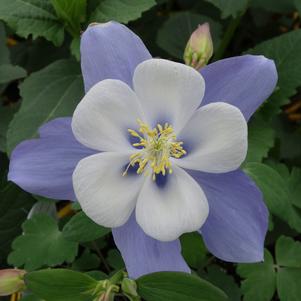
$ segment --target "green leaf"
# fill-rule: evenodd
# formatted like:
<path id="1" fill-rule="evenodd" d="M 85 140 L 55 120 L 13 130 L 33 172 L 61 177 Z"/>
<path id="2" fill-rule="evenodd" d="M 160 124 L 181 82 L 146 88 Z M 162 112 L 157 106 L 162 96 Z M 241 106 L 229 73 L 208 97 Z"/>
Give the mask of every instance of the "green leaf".
<path id="1" fill-rule="evenodd" d="M 84 252 L 72 265 L 72 269 L 84 271 L 89 270 L 96 269 L 98 268 L 100 264 L 100 260 L 98 256 L 96 254 L 92 253 L 87 249 L 86 248 Z"/>
<path id="2" fill-rule="evenodd" d="M 24 296 L 23 296 L 21 300 L 19 301 L 42 301 L 40 298 L 32 294 Z"/>
<path id="3" fill-rule="evenodd" d="M 41 0 L 0 0 L 0 19 L 6 22 L 9 26 L 15 30 L 17 34 L 25 38 L 26 38 L 31 34 L 34 40 L 38 37 L 43 37 L 52 42 L 58 47 L 62 44 L 64 37 L 64 30 L 57 17 L 49 1 Z"/>
<path id="4" fill-rule="evenodd" d="M 301 65 L 301 29 L 300 29 L 279 36 L 264 42 L 258 45 L 253 49 L 252 49 L 247 53 L 256 54 L 261 54 L 275 61 L 279 77 L 278 84 L 278 89 L 273 94 L 263 107 L 263 111 L 266 116 L 272 116 L 278 113 L 281 106 L 288 103 L 290 97 L 296 94 L 297 89 L 301 84 L 301 68 L 298 67 Z"/>
<path id="5" fill-rule="evenodd" d="M 256 8 L 260 8 L 265 10 L 268 12 L 274 12 L 283 14 L 293 12 L 294 10 L 294 0 L 278 0 L 277 1 L 273 0 L 251 0 L 250 6 Z M 301 1 L 299 0 L 295 0 L 296 1 Z"/>
<path id="6" fill-rule="evenodd" d="M 297 167 L 293 168 L 291 174 L 288 178 L 288 188 L 290 192 L 292 203 L 296 206 L 301 209 L 301 184 L 300 186 L 301 180 L 301 168 L 295 168 Z"/>
<path id="7" fill-rule="evenodd" d="M 120 253 L 117 249 L 111 249 L 113 250 L 109 250 L 108 254 L 108 258 L 107 256 L 106 260 L 109 264 L 112 267 L 116 270 L 119 270 L 124 268 L 125 266 L 123 259 Z"/>
<path id="8" fill-rule="evenodd" d="M 25 77 L 26 77 L 27 73 L 26 70 L 21 67 L 8 64 L 3 64 L 5 65 L 0 65 L 0 84 L 3 84 L 11 82 L 11 81 Z"/>
<path id="9" fill-rule="evenodd" d="M 10 61 L 9 51 L 7 46 L 6 43 L 6 34 L 4 25 L 1 21 L 0 23 L 0 65 L 9 63 Z"/>
<path id="10" fill-rule="evenodd" d="M 11 183 L 7 183 L 0 187 L 0 265 L 4 266 L 5 261 L 6 263 L 6 258 L 11 249 L 11 244 L 13 240 L 16 236 L 20 235 L 22 231 L 21 226 L 23 222 L 26 218 L 30 209 L 34 202 L 34 200 L 30 195 L 23 191 L 15 185 Z M 4 163 L 1 159 L 1 168 L 4 173 Z"/>
<path id="11" fill-rule="evenodd" d="M 5 152 L 6 152 L 6 136 L 9 124 L 11 121 L 13 117 L 16 112 L 16 107 L 6 106 L 5 107 L 0 105 L 0 151 Z"/>
<path id="12" fill-rule="evenodd" d="M 169 300 L 178 301 L 223 301 L 228 299 L 224 292 L 219 289 L 208 282 L 195 276 L 184 273 L 176 272 L 162 272 L 158 273 L 155 273 L 143 276 L 137 279 L 138 289 L 138 294 L 147 301 L 171 301 Z"/>
<path id="13" fill-rule="evenodd" d="M 280 268 L 279 272 L 278 273 L 277 282 L 278 294 L 281 301 L 297 301 L 301 300 L 301 269 L 285 268 Z"/>
<path id="14" fill-rule="evenodd" d="M 80 37 L 77 37 L 73 39 L 70 45 L 70 50 L 72 55 L 75 57 L 77 61 L 80 61 Z"/>
<path id="15" fill-rule="evenodd" d="M 200 234 L 196 232 L 192 233 L 187 233 L 181 236 L 181 239 L 182 253 L 185 260 L 191 267 L 195 268 L 199 268 L 207 257 L 207 249 L 203 242 L 202 238 Z"/>
<path id="16" fill-rule="evenodd" d="M 57 15 L 65 24 L 66 29 L 68 30 L 73 37 L 79 37 L 80 33 L 80 24 L 85 21 L 86 15 L 86 10 L 87 0 L 51 0 L 51 2 L 55 10 Z"/>
<path id="17" fill-rule="evenodd" d="M 210 24 L 210 29 L 213 40 L 214 47 L 216 50 L 220 41 L 221 31 L 221 25 L 208 17 L 193 13 L 189 12 L 181 12 L 170 16 L 169 18 L 158 31 L 157 42 L 159 46 L 174 57 L 179 59 L 183 59 L 184 50 L 192 32 L 196 29 L 198 25 L 207 22 Z"/>
<path id="18" fill-rule="evenodd" d="M 113 20 L 126 24 L 130 21 L 138 19 L 142 14 L 143 12 L 148 10 L 157 3 L 153 0 L 102 0 L 95 10 L 90 19 L 90 22 L 105 22 Z"/>
<path id="19" fill-rule="evenodd" d="M 96 280 L 86 274 L 70 270 L 62 269 L 47 269 L 49 270 L 44 270 L 28 273 L 25 276 L 25 282 L 27 287 L 36 295 L 43 299 L 45 299 L 48 301 L 88 301 L 92 300 L 91 293 L 97 284 Z"/>
<path id="20" fill-rule="evenodd" d="M 222 0 L 206 0 L 206 1 L 211 3 L 218 8 L 219 8 L 222 14 L 222 18 L 226 18 L 230 16 L 235 17 L 236 17 L 241 13 L 247 8 L 248 0 L 226 0 L 228 1 Z"/>
<path id="21" fill-rule="evenodd" d="M 277 281 L 278 293 L 281 301 L 296 301 L 301 300 L 301 289 L 300 291 L 301 283 L 301 243 L 288 237 L 282 236 L 276 241 L 276 258 L 279 269 L 277 277 Z"/>
<path id="22" fill-rule="evenodd" d="M 273 258 L 271 254 L 266 249 L 265 254 L 265 259 L 263 263 L 247 264 L 239 264 L 237 270 L 238 274 L 242 277 L 247 279 L 242 282 L 241 289 L 244 295 L 244 301 L 270 301 L 275 293 L 276 285 L 276 275 Z"/>
<path id="23" fill-rule="evenodd" d="M 282 177 L 277 170 L 264 164 L 258 163 L 248 163 L 244 169 L 246 173 L 252 177 L 263 193 L 265 201 L 270 211 L 275 215 L 281 219 L 286 222 L 294 229 L 300 232 L 301 230 L 301 216 L 297 209 L 293 204 L 289 189 L 288 188 L 287 180 L 286 176 Z"/>
<path id="24" fill-rule="evenodd" d="M 241 299 L 241 293 L 239 288 L 233 277 L 231 275 L 227 274 L 225 270 L 224 270 L 220 267 L 216 265 L 209 265 L 206 267 L 207 273 L 200 274 L 202 276 L 211 283 L 216 286 L 223 290 L 229 297 L 230 301 L 240 301 Z"/>
<path id="25" fill-rule="evenodd" d="M 45 214 L 40 214 L 34 216 L 23 224 L 23 228 L 24 234 L 15 239 L 12 245 L 13 251 L 8 258 L 9 263 L 15 266 L 20 267 L 24 266 L 25 270 L 33 270 L 41 267 L 45 265 L 48 266 L 53 266 L 61 264 L 64 262 L 72 262 L 77 254 L 78 247 L 77 243 L 66 240 L 60 232 L 56 223 L 52 218 Z"/>
<path id="26" fill-rule="evenodd" d="M 297 268 L 301 268 L 301 242 L 296 241 L 296 242 L 291 238 L 283 236 L 282 236 L 277 240 L 276 247 L 276 256 L 277 264 L 280 266 L 290 267 Z"/>
<path id="27" fill-rule="evenodd" d="M 20 92 L 23 99 L 20 110 L 14 117 L 9 127 L 7 138 L 7 146 L 9 154 L 18 143 L 26 139 L 34 138 L 37 134 L 38 128 L 43 124 L 56 117 L 71 116 L 77 104 L 83 95 L 83 87 L 81 74 L 79 64 L 72 60 L 60 60 L 35 73 L 31 74 L 20 86 Z"/>
<path id="28" fill-rule="evenodd" d="M 248 128 L 248 150 L 247 157 L 245 162 L 262 162 L 262 160 L 268 156 L 268 151 L 274 146 L 275 136 L 275 131 L 269 125 L 269 124 L 259 117 L 258 117 L 250 121 Z"/>
<path id="29" fill-rule="evenodd" d="M 103 227 L 97 224 L 87 217 L 85 213 L 81 211 L 71 218 L 69 222 L 64 226 L 63 231 L 63 236 L 67 239 L 71 241 L 78 242 L 87 242 L 95 240 L 108 234 L 111 230 L 108 228 Z"/>

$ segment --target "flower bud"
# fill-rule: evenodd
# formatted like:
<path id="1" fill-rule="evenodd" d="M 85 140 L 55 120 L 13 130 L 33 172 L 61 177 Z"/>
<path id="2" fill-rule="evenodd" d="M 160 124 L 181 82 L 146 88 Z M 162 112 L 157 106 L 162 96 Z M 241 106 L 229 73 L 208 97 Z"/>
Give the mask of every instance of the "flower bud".
<path id="1" fill-rule="evenodd" d="M 129 300 L 134 301 L 139 301 L 140 299 L 137 292 L 137 285 L 135 281 L 131 279 L 127 278 L 124 278 L 121 284 L 121 286 L 123 293 L 127 296 Z"/>
<path id="2" fill-rule="evenodd" d="M 186 46 L 184 54 L 184 60 L 186 64 L 198 70 L 205 66 L 213 55 L 213 44 L 210 32 L 210 27 L 208 23 L 203 24 L 198 26 L 198 27 L 192 34 Z"/>
<path id="3" fill-rule="evenodd" d="M 23 279 L 25 272 L 24 270 L 12 269 L 6 269 L 4 270 L 0 270 L 0 296 L 7 296 L 17 292 L 22 291 L 25 287 L 25 285 Z"/>

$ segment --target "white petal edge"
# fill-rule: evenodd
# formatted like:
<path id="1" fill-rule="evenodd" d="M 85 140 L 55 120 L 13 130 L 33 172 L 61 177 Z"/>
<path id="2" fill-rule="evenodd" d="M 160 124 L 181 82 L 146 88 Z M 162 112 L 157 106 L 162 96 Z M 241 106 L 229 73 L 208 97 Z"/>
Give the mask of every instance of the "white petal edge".
<path id="1" fill-rule="evenodd" d="M 221 102 L 217 102 L 206 105 L 197 110 L 190 120 L 178 135 L 178 140 L 184 142 L 184 150 L 186 142 L 188 154 L 184 157 L 179 159 L 172 159 L 172 161 L 183 168 L 214 173 L 223 173 L 235 170 L 242 164 L 246 157 L 248 145 L 248 134 L 247 123 L 241 111 L 236 106 Z"/>
<path id="2" fill-rule="evenodd" d="M 77 165 L 73 174 L 73 183 L 75 194 L 80 204 L 82 209 L 86 214 L 90 218 L 97 224 L 107 227 L 118 227 L 122 225 L 127 221 L 134 209 L 136 204 L 138 194 L 143 184 L 144 177 L 134 174 L 122 175 L 123 171 L 129 160 L 129 155 L 124 154 L 110 153 L 106 152 L 93 155 L 82 159 Z"/>
<path id="3" fill-rule="evenodd" d="M 143 114 L 138 100 L 135 94 L 123 81 L 108 79 L 98 83 L 91 88 L 78 105 L 73 115 L 72 122 L 72 130 L 77 140 L 86 146 L 90 148 L 102 151 L 125 151 L 134 150 L 129 141 L 128 128 L 137 129 L 137 118 L 143 119 Z"/>
<path id="4" fill-rule="evenodd" d="M 163 123 L 168 122 L 173 126 L 176 132 L 180 130 L 199 106 L 204 95 L 205 89 L 205 83 L 201 74 L 192 68 L 183 64 L 161 59 L 150 59 L 139 64 L 135 70 L 133 78 L 134 91 L 140 100 L 148 123 L 153 127 L 159 122 Z"/>
<path id="5" fill-rule="evenodd" d="M 171 241 L 176 239 L 183 233 L 199 230 L 207 218 L 209 211 L 208 203 L 205 195 L 202 189 L 195 181 L 195 180 L 182 169 L 174 165 L 172 174 L 168 176 L 167 184 L 163 187 L 158 187 L 151 177 L 147 178 L 139 194 L 136 207 L 136 220 L 146 234 L 160 241 Z"/>

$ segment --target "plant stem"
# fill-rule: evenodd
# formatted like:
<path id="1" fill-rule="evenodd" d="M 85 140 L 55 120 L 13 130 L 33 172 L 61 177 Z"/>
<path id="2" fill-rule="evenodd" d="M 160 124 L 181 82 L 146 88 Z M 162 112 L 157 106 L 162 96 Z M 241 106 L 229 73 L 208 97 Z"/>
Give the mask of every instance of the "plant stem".
<path id="1" fill-rule="evenodd" d="M 240 22 L 242 15 L 231 20 L 227 27 L 226 31 L 218 49 L 217 50 L 213 58 L 213 61 L 216 61 L 224 57 L 224 53 L 229 45 L 236 30 Z"/>
<path id="2" fill-rule="evenodd" d="M 92 244 L 95 250 L 103 264 L 104 264 L 105 268 L 109 274 L 112 271 L 105 259 L 103 255 L 99 249 L 96 243 L 94 242 L 92 242 Z"/>

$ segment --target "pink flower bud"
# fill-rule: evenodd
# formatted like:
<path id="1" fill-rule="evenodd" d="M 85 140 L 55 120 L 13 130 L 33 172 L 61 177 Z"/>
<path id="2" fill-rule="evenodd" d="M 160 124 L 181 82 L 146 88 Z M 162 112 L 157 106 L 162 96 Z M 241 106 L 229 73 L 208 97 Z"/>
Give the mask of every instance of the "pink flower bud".
<path id="1" fill-rule="evenodd" d="M 192 34 L 186 46 L 184 54 L 184 60 L 186 64 L 198 70 L 205 66 L 208 62 L 212 56 L 213 52 L 213 44 L 210 32 L 210 27 L 208 23 L 203 24 L 198 26 L 198 27 Z"/>
<path id="2" fill-rule="evenodd" d="M 25 287 L 25 285 L 23 279 L 25 272 L 24 270 L 12 269 L 6 269 L 4 270 L 0 270 L 0 296 L 7 296 L 17 292 L 22 291 Z"/>

